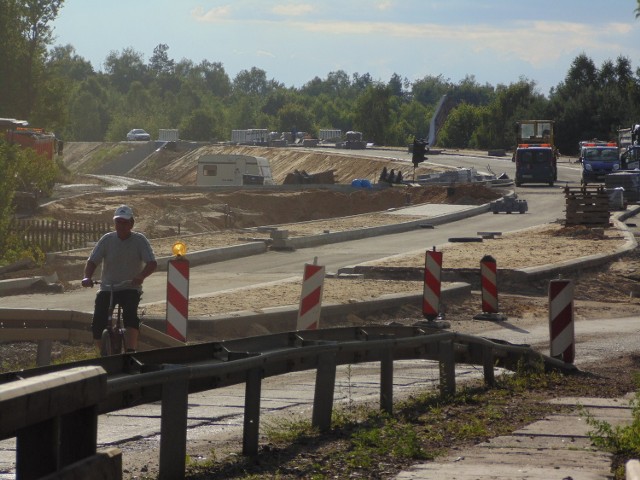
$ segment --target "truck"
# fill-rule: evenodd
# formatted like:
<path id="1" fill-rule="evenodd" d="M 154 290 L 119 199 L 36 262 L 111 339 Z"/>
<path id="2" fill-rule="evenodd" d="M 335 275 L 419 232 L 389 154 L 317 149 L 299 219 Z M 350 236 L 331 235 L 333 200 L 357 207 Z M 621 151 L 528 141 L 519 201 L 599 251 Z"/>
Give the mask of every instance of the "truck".
<path id="1" fill-rule="evenodd" d="M 268 141 L 269 133 L 268 129 L 246 129 L 244 130 L 232 130 L 231 141 L 233 143 L 241 145 L 266 145 Z"/>
<path id="2" fill-rule="evenodd" d="M 623 128 L 618 130 L 618 148 L 620 160 L 620 166 L 621 170 L 635 170 L 640 168 L 640 146 L 638 142 L 640 134 L 640 124 L 637 124 L 629 128 Z"/>
<path id="3" fill-rule="evenodd" d="M 29 122 L 24 120 L 19 120 L 8 118 L 0 118 L 0 135 L 3 134 L 5 141 L 10 144 L 18 145 L 22 148 L 27 148 L 31 149 L 48 160 L 54 162 L 54 155 L 62 155 L 63 149 L 63 142 L 57 138 L 53 133 L 47 131 L 43 128 L 37 128 L 29 126 Z M 54 181 L 42 188 L 29 184 L 22 184 L 14 194 L 13 203 L 17 213 L 29 213 L 33 211 L 37 208 L 39 198 L 48 196 L 53 189 Z"/>
<path id="4" fill-rule="evenodd" d="M 43 155 L 48 159 L 53 161 L 54 154 L 62 154 L 62 144 L 58 140 L 54 134 L 46 131 L 42 128 L 36 128 L 24 126 L 7 129 L 5 132 L 5 140 L 11 144 L 17 144 L 35 150 L 38 154 Z"/>
<path id="5" fill-rule="evenodd" d="M 274 185 L 269 162 L 266 158 L 256 156 L 232 154 L 206 154 L 199 157 L 197 166 L 196 185 L 201 186 L 230 186 L 253 185 Z"/>
<path id="6" fill-rule="evenodd" d="M 352 149 L 366 149 L 367 145 L 367 142 L 363 140 L 363 136 L 362 132 L 356 131 L 347 131 L 345 135 L 345 141 L 335 143 L 337 148 Z"/>
<path id="7" fill-rule="evenodd" d="M 604 182 L 605 176 L 619 170 L 621 166 L 617 142 L 610 142 L 595 140 L 583 141 L 579 142 L 580 152 L 579 161 L 582 167 L 581 185 L 585 185 L 596 182 Z"/>
<path id="8" fill-rule="evenodd" d="M 554 122 L 550 120 L 522 120 L 516 123 L 516 147 L 512 159 L 516 164 L 516 174 L 515 185 L 519 186 L 525 183 L 548 183 L 551 187 L 557 179 L 557 161 L 558 153 L 554 141 Z"/>

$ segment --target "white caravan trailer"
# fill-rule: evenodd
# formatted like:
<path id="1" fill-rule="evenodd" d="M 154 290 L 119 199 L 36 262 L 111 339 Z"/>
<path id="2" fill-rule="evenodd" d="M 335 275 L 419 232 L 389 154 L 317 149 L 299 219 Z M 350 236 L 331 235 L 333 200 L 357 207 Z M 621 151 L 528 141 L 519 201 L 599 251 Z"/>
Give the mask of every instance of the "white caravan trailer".
<path id="1" fill-rule="evenodd" d="M 198 160 L 196 185 L 201 186 L 228 186 L 251 185 L 272 185 L 274 184 L 269 163 L 266 158 L 246 155 L 222 154 L 209 154 L 201 156 Z"/>

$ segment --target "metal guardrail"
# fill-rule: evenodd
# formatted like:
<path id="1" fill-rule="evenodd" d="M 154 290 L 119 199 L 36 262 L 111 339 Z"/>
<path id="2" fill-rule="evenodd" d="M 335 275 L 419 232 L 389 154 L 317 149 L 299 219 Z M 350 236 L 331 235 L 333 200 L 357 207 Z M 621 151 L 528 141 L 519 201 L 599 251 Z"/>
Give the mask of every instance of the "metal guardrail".
<path id="1" fill-rule="evenodd" d="M 64 341 L 86 343 L 92 343 L 92 338 L 90 329 L 92 314 L 84 312 L 69 310 L 8 309 L 0 309 L 0 336 L 4 342 L 11 342 L 24 341 L 37 343 L 36 366 L 44 366 L 51 363 L 52 341 Z M 159 348 L 182 345 L 183 343 L 145 324 L 141 324 L 140 331 L 139 347 L 142 349 Z"/>
<path id="2" fill-rule="evenodd" d="M 381 326 L 339 328 L 293 332 L 156 350 L 129 355 L 121 355 L 87 360 L 70 364 L 44 367 L 0 375 L 0 412 L 7 412 L 7 402 L 16 400 L 6 394 L 27 380 L 35 383 L 51 374 L 84 367 L 100 367 L 107 373 L 106 390 L 97 401 L 97 413 L 105 413 L 161 400 L 160 479 L 184 479 L 188 394 L 239 384 L 246 383 L 242 453 L 254 456 L 258 451 L 261 381 L 265 378 L 298 371 L 316 370 L 316 381 L 311 423 L 322 431 L 330 428 L 337 366 L 357 363 L 380 362 L 380 408 L 391 414 L 393 409 L 393 361 L 398 360 L 430 360 L 439 362 L 441 395 L 454 395 L 456 388 L 455 365 L 459 363 L 483 366 L 485 384 L 493 385 L 495 367 L 514 371 L 523 366 L 543 363 L 546 370 L 576 371 L 574 366 L 536 352 L 527 346 L 510 344 L 500 341 L 432 329 L 427 325 L 423 327 Z M 0 414 L 0 439 L 18 437 L 30 429 L 30 418 L 38 404 L 30 402 L 19 422 Z M 38 454 L 41 443 L 18 443 L 16 455 L 19 459 Z M 59 439 L 65 444 L 58 447 L 65 451 L 73 450 L 76 439 L 71 435 Z M 22 465 L 19 461 L 16 468 L 19 478 L 29 478 L 21 471 Z M 53 417 L 63 414 L 52 406 L 49 414 Z"/>

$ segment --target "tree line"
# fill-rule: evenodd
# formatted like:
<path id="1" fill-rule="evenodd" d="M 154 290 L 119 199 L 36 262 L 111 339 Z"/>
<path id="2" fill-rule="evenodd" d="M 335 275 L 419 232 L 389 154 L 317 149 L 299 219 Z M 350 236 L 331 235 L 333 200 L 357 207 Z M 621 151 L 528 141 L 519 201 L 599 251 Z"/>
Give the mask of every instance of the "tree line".
<path id="1" fill-rule="evenodd" d="M 430 120 L 441 97 L 445 94 L 452 109 L 438 136 L 438 145 L 444 147 L 489 149 L 514 147 L 514 123 L 521 119 L 542 118 L 555 120 L 558 148 L 565 153 L 576 152 L 579 140 L 597 138 L 605 140 L 615 138 L 617 129 L 640 121 L 640 72 L 633 71 L 630 59 L 621 56 L 598 65 L 585 54 L 578 55 L 569 66 L 565 78 L 546 95 L 539 92 L 534 80 L 522 78 L 517 82 L 497 85 L 479 84 L 471 73 L 460 82 L 453 82 L 440 75 L 410 81 L 395 72 L 388 81 L 373 79 L 370 74 L 348 73 L 342 70 L 330 72 L 324 78 L 314 77 L 299 88 L 289 87 L 269 77 L 264 70 L 253 67 L 230 77 L 221 62 L 206 60 L 172 59 L 168 44 L 157 44 L 148 61 L 134 47 L 110 52 L 104 62 L 102 71 L 96 71 L 90 62 L 78 55 L 72 45 L 52 45 L 51 25 L 62 9 L 64 0 L 0 0 L 0 116 L 28 119 L 32 125 L 47 128 L 66 141 L 121 141 L 131 128 L 144 128 L 155 137 L 161 128 L 179 128 L 181 138 L 200 141 L 228 141 L 232 129 L 265 128 L 271 131 L 304 131 L 313 134 L 324 128 L 362 131 L 365 139 L 379 145 L 402 146 L 428 136 Z"/>

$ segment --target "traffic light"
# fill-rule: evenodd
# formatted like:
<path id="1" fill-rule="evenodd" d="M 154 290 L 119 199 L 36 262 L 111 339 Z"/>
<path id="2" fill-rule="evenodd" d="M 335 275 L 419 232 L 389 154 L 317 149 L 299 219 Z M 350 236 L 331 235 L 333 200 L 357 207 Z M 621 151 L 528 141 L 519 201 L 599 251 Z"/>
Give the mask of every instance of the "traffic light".
<path id="1" fill-rule="evenodd" d="M 414 167 L 417 167 L 419 163 L 423 162 L 427 159 L 426 155 L 427 149 L 427 142 L 423 140 L 414 139 L 413 145 L 412 160 Z"/>

